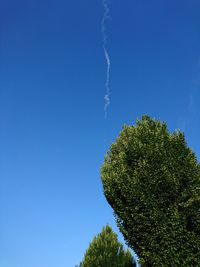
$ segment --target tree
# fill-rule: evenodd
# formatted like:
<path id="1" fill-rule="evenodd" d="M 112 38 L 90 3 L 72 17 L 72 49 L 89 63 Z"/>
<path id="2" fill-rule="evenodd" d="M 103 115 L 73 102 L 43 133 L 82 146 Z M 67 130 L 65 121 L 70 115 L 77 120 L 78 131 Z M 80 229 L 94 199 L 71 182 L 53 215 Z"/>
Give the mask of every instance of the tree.
<path id="1" fill-rule="evenodd" d="M 118 241 L 117 234 L 114 233 L 111 227 L 107 225 L 106 227 L 103 227 L 102 232 L 96 236 L 94 238 L 90 244 L 89 247 L 86 252 L 83 260 L 80 264 L 80 267 L 134 267 L 136 263 L 133 263 L 133 259 L 131 254 L 129 250 L 124 250 L 123 245 Z"/>
<path id="2" fill-rule="evenodd" d="M 136 126 L 125 126 L 116 141 L 111 146 L 106 156 L 101 171 L 102 181 L 105 195 L 114 212 L 118 226 L 129 246 L 136 251 L 140 258 L 142 266 L 186 266 L 200 266 L 200 166 L 193 151 L 187 146 L 183 132 L 177 131 L 170 134 L 165 123 L 152 119 L 147 116 L 143 116 L 142 119 L 137 121 Z"/>

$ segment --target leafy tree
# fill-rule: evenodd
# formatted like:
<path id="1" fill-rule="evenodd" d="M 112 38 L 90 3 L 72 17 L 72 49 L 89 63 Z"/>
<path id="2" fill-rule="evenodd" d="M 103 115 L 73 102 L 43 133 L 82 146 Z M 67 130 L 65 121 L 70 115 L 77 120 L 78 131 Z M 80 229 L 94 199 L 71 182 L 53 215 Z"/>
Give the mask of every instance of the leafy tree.
<path id="1" fill-rule="evenodd" d="M 86 252 L 83 260 L 80 264 L 80 267 L 134 267 L 136 263 L 133 263 L 133 259 L 131 254 L 129 250 L 124 250 L 123 246 L 118 240 L 117 236 L 113 231 L 111 227 L 107 225 L 106 227 L 103 227 L 102 232 L 96 236 L 94 238 L 90 244 L 89 247 Z"/>
<path id="2" fill-rule="evenodd" d="M 178 267 L 183 266 L 188 267 L 195 266 L 200 266 L 200 166 L 197 161 L 195 155 L 187 145 L 183 133 L 179 131 L 172 133 L 169 132 L 165 123 L 152 119 L 147 116 L 143 116 L 141 120 L 138 120 L 136 126 L 125 126 L 116 141 L 111 146 L 107 154 L 103 165 L 101 171 L 104 193 L 109 203 L 114 210 L 117 223 L 128 245 L 137 252 L 140 258 L 142 266 L 169 266 Z"/>

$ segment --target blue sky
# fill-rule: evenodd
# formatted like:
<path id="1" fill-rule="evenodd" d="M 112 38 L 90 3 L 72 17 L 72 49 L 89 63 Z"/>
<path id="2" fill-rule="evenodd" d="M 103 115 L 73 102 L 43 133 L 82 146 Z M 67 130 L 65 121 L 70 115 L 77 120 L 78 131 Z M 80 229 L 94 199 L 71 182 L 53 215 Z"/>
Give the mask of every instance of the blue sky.
<path id="1" fill-rule="evenodd" d="M 0 4 L 0 267 L 71 267 L 79 263 L 92 237 L 101 230 L 102 226 L 108 223 L 117 231 L 112 212 L 103 196 L 99 170 L 107 149 L 117 136 L 123 124 L 132 124 L 143 114 L 147 114 L 167 122 L 170 130 L 179 128 L 185 132 L 188 143 L 199 157 L 200 153 L 198 142 L 200 131 L 200 113 L 198 108 L 200 99 L 200 5 L 199 1 L 150 0 L 112 0 L 109 5 L 112 20 L 107 22 L 108 48 L 111 64 L 110 83 L 111 95 L 107 121 L 104 120 L 104 103 L 106 71 L 106 63 L 102 48 L 101 22 L 103 14 L 102 1 L 90 0 L 78 1 L 66 0 L 39 0 L 3 0 Z M 106 134 L 106 144 L 103 142 Z"/>

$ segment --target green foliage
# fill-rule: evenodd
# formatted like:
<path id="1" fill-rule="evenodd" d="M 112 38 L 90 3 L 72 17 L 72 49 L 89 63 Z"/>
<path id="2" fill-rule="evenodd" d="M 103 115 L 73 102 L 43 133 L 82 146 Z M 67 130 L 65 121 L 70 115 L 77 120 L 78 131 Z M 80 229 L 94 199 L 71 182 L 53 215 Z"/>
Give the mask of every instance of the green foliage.
<path id="1" fill-rule="evenodd" d="M 137 252 L 141 260 L 142 266 L 169 266 L 178 267 L 183 266 L 188 267 L 195 266 L 200 266 L 200 167 L 194 154 L 185 142 L 184 134 L 178 131 L 170 134 L 165 123 L 152 119 L 147 116 L 143 116 L 141 121 L 137 121 L 136 126 L 125 126 L 114 144 L 112 144 L 103 164 L 101 171 L 104 193 L 109 203 L 114 210 L 117 223 L 128 245 Z"/>
<path id="2" fill-rule="evenodd" d="M 131 254 L 129 250 L 124 250 L 123 246 L 118 240 L 117 235 L 113 232 L 111 227 L 107 225 L 106 227 L 103 227 L 102 232 L 95 237 L 94 238 L 90 244 L 85 254 L 84 259 L 80 264 L 80 267 L 134 267 L 133 260 Z"/>

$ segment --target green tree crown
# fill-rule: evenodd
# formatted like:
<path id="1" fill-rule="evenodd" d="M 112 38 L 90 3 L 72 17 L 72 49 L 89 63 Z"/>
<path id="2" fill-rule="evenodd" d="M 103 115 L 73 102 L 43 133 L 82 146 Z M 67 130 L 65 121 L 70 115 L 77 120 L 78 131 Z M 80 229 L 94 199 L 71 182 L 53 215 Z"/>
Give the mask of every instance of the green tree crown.
<path id="1" fill-rule="evenodd" d="M 83 260 L 80 264 L 80 267 L 134 267 L 133 259 L 131 254 L 129 250 L 124 249 L 122 244 L 118 241 L 117 234 L 114 233 L 111 227 L 107 225 L 106 227 L 103 227 L 102 232 L 96 236 L 94 238 L 90 244 L 89 247 L 86 252 Z"/>
<path id="2" fill-rule="evenodd" d="M 111 146 L 106 156 L 101 170 L 101 174 L 105 197 L 113 209 L 117 223 L 128 245 L 137 252 L 141 260 L 142 266 L 200 266 L 200 168 L 195 155 L 187 145 L 183 132 L 177 131 L 170 134 L 165 123 L 151 118 L 148 116 L 143 116 L 141 120 L 138 120 L 135 126 L 125 126 L 116 141 Z"/>

